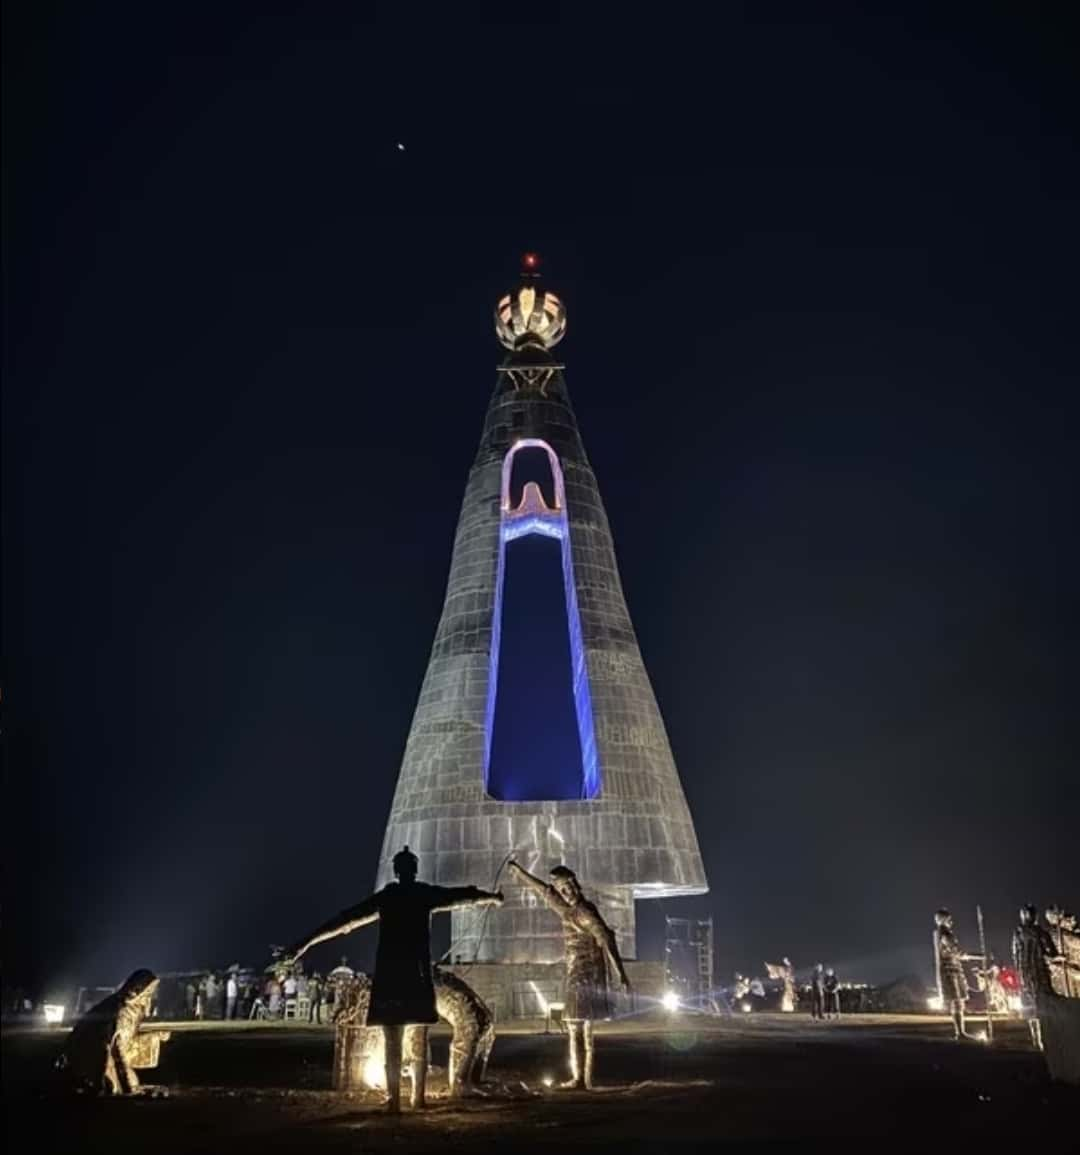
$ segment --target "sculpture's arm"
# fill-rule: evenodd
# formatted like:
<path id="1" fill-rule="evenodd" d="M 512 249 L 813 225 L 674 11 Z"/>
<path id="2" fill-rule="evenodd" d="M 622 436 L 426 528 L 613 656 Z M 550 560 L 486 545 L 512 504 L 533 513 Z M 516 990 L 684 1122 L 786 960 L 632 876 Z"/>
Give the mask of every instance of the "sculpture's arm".
<path id="1" fill-rule="evenodd" d="M 287 951 L 286 958 L 295 961 L 314 945 L 334 937 L 345 934 L 376 921 L 379 917 L 378 897 L 373 895 L 356 905 L 342 912 L 318 928 Z"/>
<path id="2" fill-rule="evenodd" d="M 557 913 L 561 914 L 567 904 L 558 894 L 555 889 L 527 871 L 512 859 L 507 866 L 516 879 L 529 890 L 538 896 L 546 905 Z"/>
<path id="3" fill-rule="evenodd" d="M 473 906 L 502 905 L 503 899 L 502 892 L 489 892 L 473 886 L 465 887 L 438 887 L 437 905 L 433 906 L 432 910 L 436 912 L 448 911 L 457 908 Z"/>

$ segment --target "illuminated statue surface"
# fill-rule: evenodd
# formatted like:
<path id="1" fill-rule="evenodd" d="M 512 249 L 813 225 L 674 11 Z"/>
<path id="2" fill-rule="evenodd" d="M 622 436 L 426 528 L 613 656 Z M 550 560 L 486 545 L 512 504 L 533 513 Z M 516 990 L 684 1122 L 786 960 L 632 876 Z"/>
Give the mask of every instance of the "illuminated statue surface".
<path id="1" fill-rule="evenodd" d="M 953 929 L 953 917 L 948 910 L 943 909 L 936 911 L 933 939 L 937 985 L 944 1009 L 948 1011 L 953 1020 L 956 1038 L 970 1038 L 965 1029 L 964 1015 L 970 989 L 963 965 L 965 961 L 981 960 L 981 956 L 967 954 L 963 952 Z"/>
<path id="2" fill-rule="evenodd" d="M 127 1095 L 139 1093 L 141 1084 L 135 1069 L 156 1067 L 161 1043 L 169 1039 L 171 1033 L 164 1031 L 140 1032 L 139 1028 L 149 1013 L 159 981 L 150 970 L 140 969 L 132 973 L 119 990 L 94 1006 L 76 1022 L 57 1066 L 78 1089 L 106 1095 Z"/>
<path id="3" fill-rule="evenodd" d="M 782 1012 L 795 1012 L 797 997 L 795 979 L 795 970 L 789 958 L 784 957 L 781 964 L 766 963 L 769 979 L 778 980 L 782 983 L 781 1001 L 780 1008 Z"/>
<path id="4" fill-rule="evenodd" d="M 1076 916 L 1056 907 L 1045 910 L 1045 917 L 1051 937 L 1055 945 L 1055 958 L 1049 961 L 1054 992 L 1065 998 L 1080 998 L 1080 929 L 1078 929 Z"/>
<path id="5" fill-rule="evenodd" d="M 1018 925 L 1012 937 L 1013 961 L 1021 982 L 1023 1010 L 1028 1023 L 1033 1045 L 1040 1050 L 1044 1049 L 1040 1020 L 1045 1017 L 1050 1003 L 1056 998 L 1050 967 L 1051 960 L 1060 961 L 1049 933 L 1038 923 L 1038 911 L 1031 905 L 1020 908 Z"/>
<path id="6" fill-rule="evenodd" d="M 494 1018 L 489 1008 L 470 986 L 456 976 L 435 966 L 433 976 L 437 1013 L 452 1029 L 448 1081 L 451 1098 L 466 1094 L 470 1086 L 482 1082 L 495 1038 Z M 339 1069 L 350 1066 L 355 1060 L 344 1052 L 361 1042 L 354 1037 L 346 1040 L 346 1033 L 365 1027 L 371 994 L 371 981 L 366 975 L 360 974 L 343 985 L 333 1018 L 338 1031 L 337 1049 L 342 1058 L 334 1065 Z M 405 1031 L 403 1045 L 403 1062 L 411 1065 L 414 1084 L 427 1076 L 427 1026 L 410 1024 Z M 341 1079 L 342 1090 L 352 1088 L 351 1071 Z M 367 1051 L 378 1065 L 385 1065 L 385 1058 L 374 1051 Z"/>
<path id="7" fill-rule="evenodd" d="M 400 1079 L 404 1027 L 413 1024 L 430 1024 L 438 1021 L 430 951 L 430 915 L 435 912 L 502 902 L 502 895 L 472 887 L 440 887 L 417 881 L 418 859 L 406 846 L 392 860 L 397 880 L 327 922 L 288 952 L 292 963 L 315 944 L 378 921 L 379 935 L 367 1022 L 384 1028 L 389 1111 L 400 1111 Z M 424 1103 L 424 1078 L 413 1078 L 412 1105 L 420 1108 Z"/>
<path id="8" fill-rule="evenodd" d="M 612 1010 L 608 987 L 608 963 L 617 975 L 624 991 L 630 986 L 614 934 L 594 905 L 585 898 L 575 873 L 564 865 L 551 870 L 552 884 L 545 883 L 511 860 L 507 866 L 522 885 L 540 898 L 562 923 L 566 972 L 563 1017 L 568 1029 L 571 1079 L 565 1086 L 591 1089 L 594 1063 L 593 1021 L 610 1017 Z"/>

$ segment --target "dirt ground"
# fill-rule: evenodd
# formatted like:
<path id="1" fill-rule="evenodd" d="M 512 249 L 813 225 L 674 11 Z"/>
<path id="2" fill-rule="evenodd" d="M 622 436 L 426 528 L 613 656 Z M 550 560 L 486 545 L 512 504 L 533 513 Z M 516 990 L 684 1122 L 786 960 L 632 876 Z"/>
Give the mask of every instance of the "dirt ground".
<path id="1" fill-rule="evenodd" d="M 813 1024 L 804 1016 L 757 1015 L 717 1020 L 677 1016 L 651 1024 L 605 1025 L 598 1029 L 598 1089 L 590 1094 L 546 1089 L 544 1079 L 564 1077 L 564 1039 L 555 1035 L 503 1031 L 496 1044 L 489 1073 L 494 1087 L 485 1097 L 452 1106 L 442 1098 L 443 1082 L 436 1077 L 433 1104 L 426 1112 L 387 1119 L 374 1095 L 342 1096 L 329 1091 L 332 1032 L 280 1024 L 184 1024 L 163 1049 L 161 1067 L 145 1076 L 170 1090 L 168 1098 L 100 1101 L 60 1100 L 50 1090 L 50 1063 L 66 1036 L 61 1032 L 10 1030 L 3 1035 L 3 1078 L 6 1137 L 11 1151 L 134 1153 L 348 1151 L 354 1152 L 475 1150 L 503 1143 L 525 1152 L 620 1146 L 659 1154 L 692 1147 L 758 1145 L 763 1141 L 915 1141 L 931 1152 L 968 1140 L 993 1151 L 1018 1141 L 1037 1149 L 1039 1142 L 1075 1140 L 1080 1112 L 1080 1092 L 1048 1083 L 1041 1058 L 1029 1050 L 1024 1024 L 999 1024 L 994 1044 L 953 1044 L 944 1020 L 911 1016 L 850 1018 L 839 1023 Z M 434 1062 L 445 1064 L 446 1036 L 434 1035 Z"/>

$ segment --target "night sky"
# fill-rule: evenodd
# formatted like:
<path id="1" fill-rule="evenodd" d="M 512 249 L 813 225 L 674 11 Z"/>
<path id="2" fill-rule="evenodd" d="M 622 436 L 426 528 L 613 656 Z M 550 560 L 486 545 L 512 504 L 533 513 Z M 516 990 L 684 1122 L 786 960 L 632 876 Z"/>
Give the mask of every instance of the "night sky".
<path id="1" fill-rule="evenodd" d="M 980 901 L 999 956 L 1021 900 L 1078 906 L 1076 730 L 1078 175 L 1075 57 L 1062 6 L 779 5 L 655 7 L 641 26 L 592 5 L 544 6 L 547 23 L 482 25 L 390 4 L 377 20 L 358 5 L 63 4 L 9 0 L 4 17 L 4 984 L 115 981 L 134 968 L 253 963 L 367 892 L 443 595 L 457 515 L 499 358 L 491 312 L 527 247 L 544 254 L 547 283 L 568 303 L 567 382 L 613 527 L 627 599 L 695 818 L 712 890 L 706 899 L 665 903 L 668 913 L 713 913 L 721 977 L 788 953 L 801 968 L 821 958 L 856 980 L 930 971 L 931 912 L 948 904 L 970 950 Z M 663 909 L 639 903 L 643 957 L 659 957 Z M 365 932 L 328 950 L 368 958 L 375 935 Z"/>

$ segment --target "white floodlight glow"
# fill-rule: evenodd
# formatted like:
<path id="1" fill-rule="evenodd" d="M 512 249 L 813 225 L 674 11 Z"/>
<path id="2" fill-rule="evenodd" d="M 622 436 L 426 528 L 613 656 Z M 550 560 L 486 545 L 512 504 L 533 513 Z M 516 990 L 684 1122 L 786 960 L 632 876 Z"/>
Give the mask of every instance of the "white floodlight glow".
<path id="1" fill-rule="evenodd" d="M 742 1012 L 747 1013 L 751 1012 L 752 1008 L 752 1004 L 748 1002 L 741 1002 L 741 1008 Z"/>
<path id="2" fill-rule="evenodd" d="M 386 1089 L 386 1075 L 384 1061 L 377 1055 L 372 1054 L 364 1063 L 362 1075 L 364 1084 L 370 1089 L 379 1090 Z"/>
<path id="3" fill-rule="evenodd" d="M 944 1001 L 941 995 L 932 995 L 927 998 L 927 1006 L 930 1011 L 935 1012 L 940 1012 L 944 1010 Z"/>
<path id="4" fill-rule="evenodd" d="M 662 997 L 661 1002 L 664 1008 L 670 1013 L 677 1011 L 680 1006 L 680 1000 L 678 994 L 673 991 L 666 991 Z"/>
<path id="5" fill-rule="evenodd" d="M 49 1024 L 59 1024 L 63 1022 L 66 1011 L 66 1006 L 59 1004 L 44 1004 L 43 1009 L 45 1022 Z"/>
<path id="6" fill-rule="evenodd" d="M 542 1083 L 544 1086 L 549 1088 L 553 1086 L 554 1082 L 553 1076 L 549 1074 L 545 1074 L 542 1078 Z"/>

